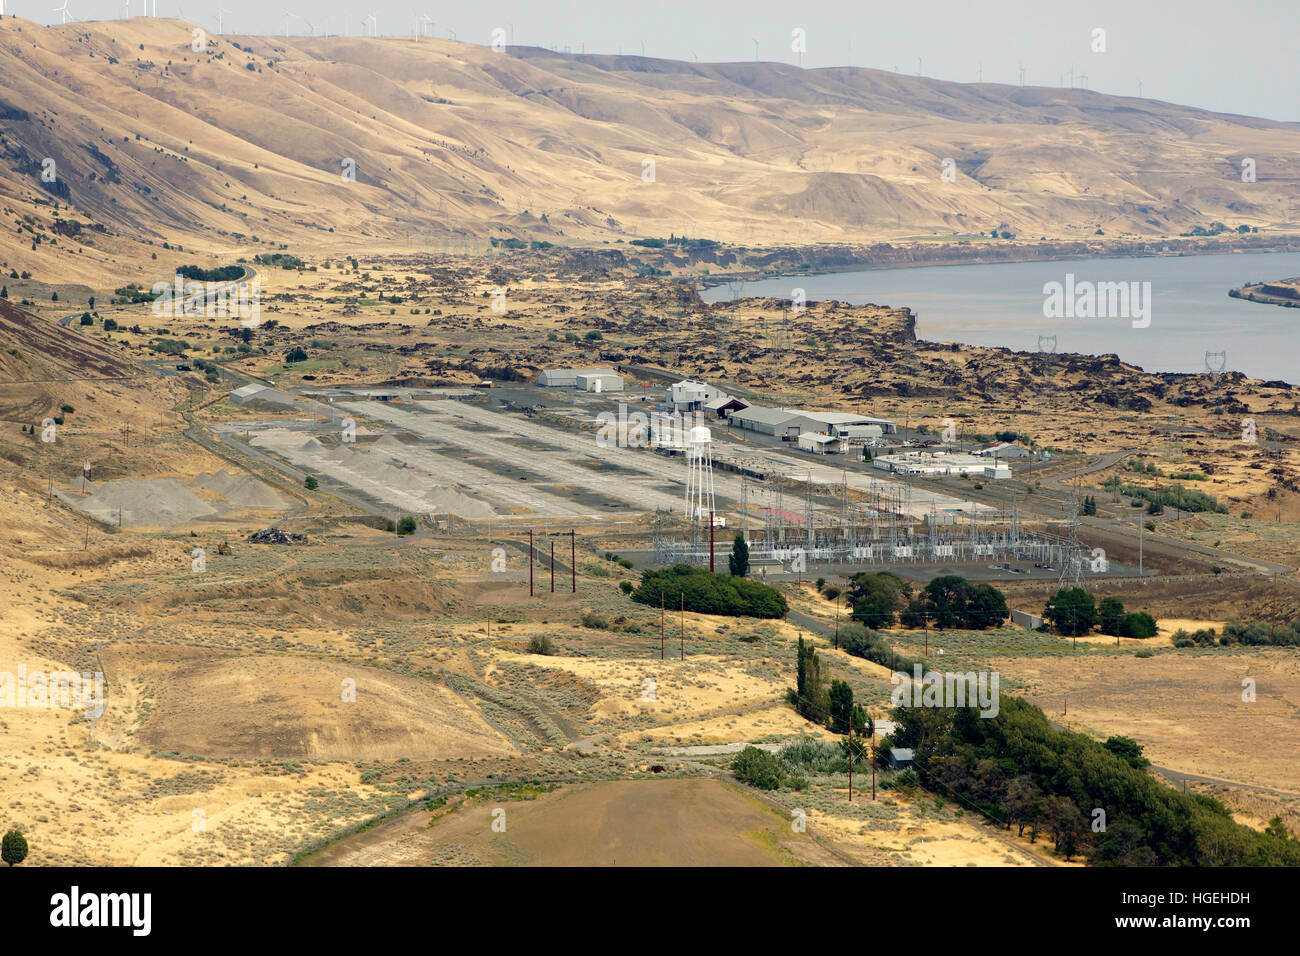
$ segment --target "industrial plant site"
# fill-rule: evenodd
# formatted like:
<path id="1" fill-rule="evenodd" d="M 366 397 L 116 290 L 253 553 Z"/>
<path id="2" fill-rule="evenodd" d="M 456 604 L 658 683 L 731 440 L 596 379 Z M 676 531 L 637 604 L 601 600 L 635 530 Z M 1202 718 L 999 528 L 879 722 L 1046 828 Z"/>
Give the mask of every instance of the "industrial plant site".
<path id="1" fill-rule="evenodd" d="M 1097 567 L 1077 537 L 1078 500 L 1068 500 L 1059 514 L 1022 519 L 1015 493 L 995 484 L 1051 458 L 1014 442 L 963 443 L 958 436 L 906 428 L 906 424 L 849 412 L 767 407 L 726 393 L 716 386 L 684 379 L 661 388 L 650 382 L 629 382 L 612 368 L 542 369 L 535 386 L 517 387 L 485 380 L 471 389 L 312 387 L 291 392 L 254 383 L 232 391 L 230 401 L 256 417 L 214 424 L 215 436 L 299 482 L 312 475 L 327 489 L 395 521 L 408 514 L 437 527 L 484 535 L 556 528 L 575 523 L 649 535 L 654 546 L 630 551 L 642 566 L 688 563 L 714 567 L 737 531 L 745 537 L 759 575 L 787 576 L 826 566 L 845 572 L 900 564 L 923 576 L 958 568 L 973 575 L 1054 575 L 1077 586 L 1085 573 L 1116 573 L 1122 568 Z M 969 481 L 974 497 L 936 487 L 938 477 Z"/>

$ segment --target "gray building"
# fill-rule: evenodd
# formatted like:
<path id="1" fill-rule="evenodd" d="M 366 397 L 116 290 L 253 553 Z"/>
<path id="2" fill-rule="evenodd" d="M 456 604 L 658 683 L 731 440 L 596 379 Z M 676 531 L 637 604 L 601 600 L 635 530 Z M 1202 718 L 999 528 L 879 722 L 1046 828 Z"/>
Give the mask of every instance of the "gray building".
<path id="1" fill-rule="evenodd" d="M 888 761 L 891 770 L 904 770 L 913 767 L 914 755 L 913 749 L 908 748 L 890 748 L 888 751 Z"/>
<path id="2" fill-rule="evenodd" d="M 594 371 L 592 372 L 581 372 L 576 376 L 575 383 L 577 388 L 591 392 L 621 392 L 624 388 L 624 380 L 620 375 L 607 371 Z"/>
<path id="3" fill-rule="evenodd" d="M 732 425 L 761 434 L 777 436 L 792 434 L 796 435 L 803 430 L 796 421 L 797 415 L 789 410 L 777 409 L 761 406 L 750 407 L 734 411 L 728 417 L 728 422 Z"/>
<path id="4" fill-rule="evenodd" d="M 538 382 L 539 386 L 554 387 L 578 387 L 578 376 L 583 375 L 591 375 L 610 376 L 619 379 L 621 385 L 622 379 L 614 369 L 603 367 L 602 368 L 563 368 L 543 370 L 539 375 Z"/>

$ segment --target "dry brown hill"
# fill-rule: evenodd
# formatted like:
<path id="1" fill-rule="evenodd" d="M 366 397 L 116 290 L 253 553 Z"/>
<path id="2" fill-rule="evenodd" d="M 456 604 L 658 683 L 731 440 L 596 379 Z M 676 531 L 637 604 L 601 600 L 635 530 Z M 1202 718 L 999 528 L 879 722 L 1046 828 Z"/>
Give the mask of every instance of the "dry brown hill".
<path id="1" fill-rule="evenodd" d="M 206 52 L 193 52 L 193 26 L 178 20 L 138 19 L 46 27 L 11 17 L 0 22 L 0 196 L 5 208 L 0 257 L 9 265 L 92 275 L 139 256 L 139 241 L 180 243 L 198 253 L 264 248 L 263 243 L 345 252 L 391 244 L 427 246 L 490 233 L 574 243 L 673 233 L 740 241 L 857 240 L 1004 230 L 1023 237 L 1171 236 L 1217 221 L 1272 230 L 1300 228 L 1300 183 L 1293 160 L 1300 148 L 1300 126 L 1082 90 L 953 83 L 856 68 L 805 70 L 777 63 L 698 64 L 633 57 L 563 55 L 528 47 L 505 51 L 442 40 L 206 36 Z M 1254 159 L 1259 181 L 1242 183 L 1240 162 Z M 57 181 L 41 183 L 45 158 L 54 159 Z M 940 179 L 946 158 L 954 159 L 956 182 Z M 355 160 L 355 182 L 344 181 L 343 160 Z M 642 181 L 645 160 L 654 161 L 654 182 Z"/>

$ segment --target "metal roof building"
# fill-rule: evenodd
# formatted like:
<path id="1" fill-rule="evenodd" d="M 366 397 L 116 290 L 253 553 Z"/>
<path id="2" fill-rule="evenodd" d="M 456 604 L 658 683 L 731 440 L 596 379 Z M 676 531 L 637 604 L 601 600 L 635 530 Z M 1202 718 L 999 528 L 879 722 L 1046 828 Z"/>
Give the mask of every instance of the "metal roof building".
<path id="1" fill-rule="evenodd" d="M 816 454 L 827 454 L 840 453 L 842 449 L 842 440 L 836 436 L 807 432 L 798 435 L 798 449 Z"/>
<path id="2" fill-rule="evenodd" d="M 615 370 L 607 367 L 591 368 L 563 368 L 543 370 L 539 375 L 538 384 L 542 386 L 553 387 L 578 387 L 578 375 L 597 375 L 618 377 L 621 383 L 621 378 Z"/>
<path id="3" fill-rule="evenodd" d="M 773 435 L 785 435 L 787 431 L 786 424 L 790 423 L 796 433 L 804 430 L 795 422 L 796 414 L 788 410 L 771 408 L 762 406 L 752 406 L 733 412 L 728 416 L 728 423 L 762 434 Z"/>
<path id="4" fill-rule="evenodd" d="M 732 396 L 722 395 L 704 404 L 703 410 L 720 419 L 726 418 L 733 412 L 750 407 L 749 403 L 743 399 Z"/>
<path id="5" fill-rule="evenodd" d="M 575 386 L 580 389 L 592 392 L 621 392 L 624 388 L 624 380 L 620 375 L 607 371 L 586 371 L 578 373 L 575 379 Z"/>

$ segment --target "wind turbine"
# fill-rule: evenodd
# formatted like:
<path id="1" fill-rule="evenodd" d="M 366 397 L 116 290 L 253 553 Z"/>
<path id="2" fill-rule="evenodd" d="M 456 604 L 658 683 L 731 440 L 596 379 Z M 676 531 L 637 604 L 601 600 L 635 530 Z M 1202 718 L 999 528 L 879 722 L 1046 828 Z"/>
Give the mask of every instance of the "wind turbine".
<path id="1" fill-rule="evenodd" d="M 455 31 L 448 27 L 449 38 L 453 41 L 457 41 L 457 37 Z"/>
<path id="2" fill-rule="evenodd" d="M 314 36 L 314 29 L 311 24 L 306 18 L 291 12 L 286 11 L 284 23 L 285 36 L 288 37 L 288 21 L 290 17 L 301 20 L 308 26 L 308 36 Z"/>
<path id="3" fill-rule="evenodd" d="M 223 15 L 226 13 L 233 13 L 233 11 L 222 8 L 218 8 L 218 33 L 220 34 L 224 33 L 224 24 Z"/>
<path id="4" fill-rule="evenodd" d="M 377 17 L 373 12 L 362 21 L 367 24 L 370 31 L 370 35 L 377 38 Z"/>
<path id="5" fill-rule="evenodd" d="M 68 8 L 69 0 L 64 0 L 63 4 L 60 8 L 55 8 L 53 12 L 61 14 L 61 23 L 66 24 L 71 19 L 72 19 Z"/>
<path id="6" fill-rule="evenodd" d="M 428 30 L 428 36 L 434 37 L 434 21 L 426 14 L 422 14 L 416 17 L 416 41 L 418 42 L 424 34 L 424 29 L 427 24 Z"/>

